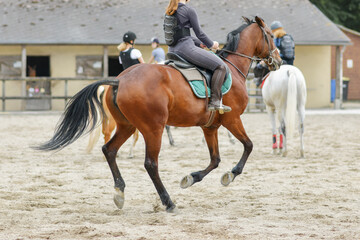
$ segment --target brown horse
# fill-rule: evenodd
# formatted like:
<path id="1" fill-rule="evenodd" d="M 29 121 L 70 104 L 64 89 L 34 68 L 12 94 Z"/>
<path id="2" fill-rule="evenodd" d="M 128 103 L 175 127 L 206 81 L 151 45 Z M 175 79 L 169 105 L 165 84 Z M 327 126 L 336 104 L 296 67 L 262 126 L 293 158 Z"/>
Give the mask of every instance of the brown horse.
<path id="1" fill-rule="evenodd" d="M 98 88 L 97 97 L 101 103 L 104 111 L 103 117 L 102 121 L 101 126 L 99 126 L 90 133 L 88 145 L 86 149 L 86 153 L 90 153 L 98 140 L 100 136 L 100 130 L 103 134 L 104 138 L 104 142 L 107 143 L 111 138 L 111 136 L 116 127 L 116 123 L 113 117 L 110 112 L 109 108 L 106 102 L 106 98 L 108 94 L 114 95 L 114 91 L 107 91 L 110 86 L 102 86 Z M 128 158 L 134 158 L 133 150 L 139 137 L 139 132 L 137 128 L 133 135 L 133 142 L 130 148 Z M 166 125 L 166 129 L 169 140 L 169 145 L 174 146 L 175 144 L 170 130 L 170 126 Z M 110 103 L 113 105 L 113 102 Z"/>
<path id="2" fill-rule="evenodd" d="M 275 46 L 271 32 L 261 18 L 255 16 L 255 22 L 245 18 L 246 24 L 228 35 L 228 42 L 219 53 L 228 65 L 231 71 L 233 80 L 231 89 L 223 98 L 224 105 L 231 106 L 232 111 L 224 114 L 216 114 L 211 126 L 205 128 L 210 116 L 210 112 L 206 111 L 206 100 L 195 97 L 190 87 L 179 71 L 169 66 L 144 64 L 135 65 L 127 69 L 117 77 L 117 80 L 105 80 L 94 83 L 86 87 L 74 96 L 66 108 L 62 121 L 58 126 L 52 139 L 37 148 L 43 150 L 51 150 L 60 149 L 68 145 L 77 139 L 90 127 L 90 131 L 97 124 L 96 109 L 101 106 L 96 97 L 97 88 L 101 85 L 109 85 L 118 88 L 116 99 L 117 107 L 113 102 L 111 94 L 107 94 L 106 101 L 110 111 L 116 122 L 116 132 L 110 141 L 103 146 L 102 150 L 107 160 L 114 178 L 116 194 L 114 198 L 115 203 L 119 208 L 123 208 L 125 183 L 116 164 L 116 153 L 125 141 L 138 129 L 142 133 L 146 146 L 145 160 L 144 165 L 167 211 L 173 211 L 175 207 L 160 178 L 158 170 L 158 157 L 160 150 L 163 130 L 166 125 L 185 127 L 194 126 L 200 126 L 203 130 L 210 154 L 210 165 L 203 170 L 192 173 L 181 180 L 181 187 L 188 187 L 195 183 L 200 181 L 211 171 L 217 167 L 220 161 L 218 142 L 218 129 L 221 125 L 228 129 L 244 146 L 244 151 L 238 164 L 229 172 L 224 174 L 221 181 L 223 185 L 228 185 L 237 175 L 241 174 L 253 146 L 244 129 L 240 116 L 244 111 L 248 102 L 245 80 L 251 61 L 263 59 L 269 66 L 270 70 L 277 70 L 281 64 L 281 59 Z"/>

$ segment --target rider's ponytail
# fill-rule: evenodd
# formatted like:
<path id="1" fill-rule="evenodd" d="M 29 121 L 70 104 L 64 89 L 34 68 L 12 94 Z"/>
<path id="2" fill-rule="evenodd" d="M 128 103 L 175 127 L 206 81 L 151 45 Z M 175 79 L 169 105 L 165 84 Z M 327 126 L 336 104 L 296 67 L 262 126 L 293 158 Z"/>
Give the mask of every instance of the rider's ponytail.
<path id="1" fill-rule="evenodd" d="M 173 15 L 176 11 L 178 7 L 179 1 L 180 0 L 170 0 L 165 13 L 168 15 Z"/>
<path id="2" fill-rule="evenodd" d="M 124 42 L 121 43 L 121 44 L 117 46 L 117 48 L 120 52 L 124 51 L 127 47 L 126 43 Z"/>

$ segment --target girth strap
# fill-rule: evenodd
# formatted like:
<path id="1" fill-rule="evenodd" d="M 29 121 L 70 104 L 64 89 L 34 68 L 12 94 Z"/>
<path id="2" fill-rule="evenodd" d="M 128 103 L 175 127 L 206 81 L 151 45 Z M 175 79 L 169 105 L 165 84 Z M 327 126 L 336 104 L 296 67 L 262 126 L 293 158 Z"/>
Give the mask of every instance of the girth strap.
<path id="1" fill-rule="evenodd" d="M 210 116 L 208 122 L 202 127 L 206 127 L 206 128 L 210 127 L 213 123 L 216 111 L 211 111 Z"/>

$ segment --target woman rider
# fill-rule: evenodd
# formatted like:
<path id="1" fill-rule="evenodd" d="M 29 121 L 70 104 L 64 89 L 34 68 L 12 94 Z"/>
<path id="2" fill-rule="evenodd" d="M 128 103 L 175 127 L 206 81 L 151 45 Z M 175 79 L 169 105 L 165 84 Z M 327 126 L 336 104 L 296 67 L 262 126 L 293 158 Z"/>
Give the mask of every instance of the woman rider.
<path id="1" fill-rule="evenodd" d="M 123 65 L 124 70 L 129 67 L 136 64 L 140 63 L 144 63 L 144 61 L 141 53 L 138 49 L 134 49 L 133 47 L 136 37 L 135 33 L 129 31 L 124 34 L 123 39 L 123 43 L 122 43 L 117 47 L 120 52 L 119 55 L 119 63 Z"/>
<path id="2" fill-rule="evenodd" d="M 167 15 L 175 15 L 179 26 L 188 31 L 182 31 L 189 33 L 183 35 L 174 45 L 170 46 L 169 51 L 179 55 L 186 60 L 196 65 L 210 70 L 214 72 L 211 81 L 211 96 L 208 107 L 210 111 L 222 110 L 226 112 L 232 111 L 230 107 L 221 104 L 221 99 L 222 95 L 221 90 L 222 85 L 225 79 L 226 71 L 225 63 L 215 55 L 201 48 L 200 45 L 203 44 L 208 48 L 217 49 L 219 48 L 219 43 L 210 39 L 202 30 L 199 23 L 196 11 L 191 7 L 185 4 L 190 0 L 170 0 L 166 12 Z M 197 38 L 190 36 L 189 28 L 193 28 Z"/>

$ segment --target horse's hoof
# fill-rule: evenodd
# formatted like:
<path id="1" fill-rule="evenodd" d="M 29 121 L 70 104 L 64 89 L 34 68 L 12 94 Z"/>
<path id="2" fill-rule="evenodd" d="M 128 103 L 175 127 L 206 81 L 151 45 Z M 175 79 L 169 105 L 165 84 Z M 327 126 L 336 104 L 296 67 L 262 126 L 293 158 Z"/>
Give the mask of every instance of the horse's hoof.
<path id="1" fill-rule="evenodd" d="M 193 186 L 194 181 L 193 177 L 190 175 L 188 175 L 186 176 L 182 179 L 180 183 L 180 187 L 184 189 L 190 187 L 192 184 Z"/>
<path id="2" fill-rule="evenodd" d="M 282 153 L 282 157 L 286 157 L 287 155 L 287 151 L 283 151 Z"/>
<path id="3" fill-rule="evenodd" d="M 178 211 L 175 205 L 172 206 L 166 209 L 166 212 L 171 213 L 176 213 L 174 214 L 178 213 Z"/>
<path id="4" fill-rule="evenodd" d="M 221 178 L 221 183 L 223 186 L 227 186 L 233 181 L 235 176 L 234 175 L 233 173 L 229 171 L 230 172 L 227 172 L 224 174 L 223 175 Z"/>
<path id="5" fill-rule="evenodd" d="M 272 155 L 276 155 L 278 151 L 276 150 L 278 149 L 273 149 L 272 153 L 274 154 Z"/>
<path id="6" fill-rule="evenodd" d="M 306 158 L 304 156 L 304 152 L 302 151 L 300 151 L 300 158 Z"/>
<path id="7" fill-rule="evenodd" d="M 120 209 L 122 209 L 124 205 L 124 193 L 118 189 L 116 187 L 115 189 L 116 193 L 114 195 L 113 199 L 116 206 Z"/>

